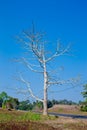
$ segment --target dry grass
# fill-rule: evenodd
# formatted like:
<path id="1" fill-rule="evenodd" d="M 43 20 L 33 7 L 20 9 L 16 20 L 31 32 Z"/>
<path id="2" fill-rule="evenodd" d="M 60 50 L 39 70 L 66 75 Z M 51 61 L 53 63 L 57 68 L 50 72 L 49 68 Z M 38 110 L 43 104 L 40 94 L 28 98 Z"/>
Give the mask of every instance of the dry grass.
<path id="1" fill-rule="evenodd" d="M 50 122 L 50 120 L 43 122 L 50 125 L 51 126 L 52 126 L 57 129 L 58 128 L 60 128 L 62 130 L 81 130 L 79 129 L 83 130 L 87 130 L 87 120 L 85 119 L 73 119 L 69 117 L 59 117 L 59 118 L 55 120 L 51 120 Z"/>
<path id="2" fill-rule="evenodd" d="M 0 109 L 0 130 L 87 130 L 87 119 L 75 119 L 68 117 L 60 117 L 56 118 L 53 116 L 48 116 L 48 117 L 31 113 L 27 113 L 22 111 L 11 111 Z M 63 106 L 63 108 L 65 107 L 66 109 L 66 106 Z"/>
<path id="3" fill-rule="evenodd" d="M 49 109 L 49 112 L 55 112 L 65 114 L 72 114 L 83 115 L 87 115 L 87 112 L 81 112 L 80 110 L 80 106 L 76 105 L 54 105 L 53 107 Z"/>
<path id="4" fill-rule="evenodd" d="M 46 123 L 50 124 L 50 125 L 55 127 L 55 128 L 59 127 L 63 130 L 81 130 L 79 129 L 83 130 L 87 130 L 87 119 L 79 119 L 73 118 L 75 119 L 68 117 L 59 117 L 57 120 L 51 121 L 49 119 L 48 123 L 46 120 Z M 80 107 L 76 105 L 54 105 L 53 107 L 49 109 L 50 112 L 54 112 L 68 114 L 87 115 L 87 112 L 82 112 L 80 111 Z"/>
<path id="5" fill-rule="evenodd" d="M 24 122 L 10 122 L 4 123 L 0 123 L 0 130 L 58 130 L 53 127 L 45 124 L 44 124 L 37 122 L 28 121 L 26 122 L 22 121 Z M 60 129 L 59 128 L 59 130 L 60 130 Z"/>
<path id="6" fill-rule="evenodd" d="M 51 118 L 49 115 L 49 117 L 45 117 L 39 114 L 34 113 L 30 112 L 15 111 L 15 110 L 10 111 L 6 110 L 0 109 L 0 130 L 56 130 L 53 126 L 49 126 L 49 125 L 42 122 L 45 120 L 54 120 L 54 117 Z"/>

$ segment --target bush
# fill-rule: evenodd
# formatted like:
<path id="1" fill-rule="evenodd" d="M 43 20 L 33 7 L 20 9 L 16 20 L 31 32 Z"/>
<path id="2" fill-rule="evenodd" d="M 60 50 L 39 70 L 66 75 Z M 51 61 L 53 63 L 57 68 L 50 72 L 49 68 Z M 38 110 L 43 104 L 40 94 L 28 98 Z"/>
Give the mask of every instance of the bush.
<path id="1" fill-rule="evenodd" d="M 87 105 L 82 105 L 80 109 L 82 111 L 87 112 Z"/>

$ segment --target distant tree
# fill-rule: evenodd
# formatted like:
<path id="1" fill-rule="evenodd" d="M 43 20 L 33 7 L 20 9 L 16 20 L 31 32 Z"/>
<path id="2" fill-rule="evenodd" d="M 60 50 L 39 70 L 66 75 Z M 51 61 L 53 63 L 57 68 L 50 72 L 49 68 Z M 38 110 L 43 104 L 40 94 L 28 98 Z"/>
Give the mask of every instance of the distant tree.
<path id="1" fill-rule="evenodd" d="M 47 103 L 47 108 L 51 108 L 53 105 L 52 101 L 48 100 Z"/>
<path id="2" fill-rule="evenodd" d="M 82 104 L 81 107 L 82 112 L 83 111 L 87 111 L 87 84 L 85 84 L 84 86 L 83 84 L 83 89 L 84 91 L 80 94 L 82 94 L 84 99 L 86 99 L 80 104 Z"/>
<path id="3" fill-rule="evenodd" d="M 43 108 L 43 103 L 40 101 L 35 101 L 37 102 L 33 102 L 33 110 L 38 111 L 42 110 Z"/>
<path id="4" fill-rule="evenodd" d="M 0 93 L 0 107 L 6 108 L 5 104 L 6 102 L 9 98 L 9 97 L 6 92 L 2 91 L 4 92 Z"/>
<path id="5" fill-rule="evenodd" d="M 31 104 L 29 100 L 25 100 L 27 101 L 21 101 L 19 104 L 18 109 L 21 110 L 32 110 L 33 108 L 32 102 Z"/>
<path id="6" fill-rule="evenodd" d="M 9 97 L 6 92 L 2 92 L 0 95 L 0 99 L 4 100 L 3 101 L 3 102 L 9 98 Z"/>
<path id="7" fill-rule="evenodd" d="M 19 102 L 17 98 L 10 97 L 8 101 L 7 99 L 6 106 L 10 106 L 9 107 L 11 106 L 11 108 L 16 109 L 18 109 Z M 7 105 L 8 104 L 10 105 Z"/>
<path id="8" fill-rule="evenodd" d="M 18 60 L 17 58 L 17 61 L 22 62 L 26 67 L 32 71 L 37 73 L 42 74 L 43 78 L 43 97 L 42 99 L 36 96 L 31 88 L 31 85 L 29 81 L 25 80 L 25 78 L 20 73 L 20 78 L 19 80 L 26 85 L 27 89 L 28 90 L 24 90 L 24 94 L 26 92 L 28 92 L 30 96 L 36 100 L 41 101 L 43 104 L 43 114 L 46 115 L 48 114 L 47 106 L 48 94 L 48 89 L 53 85 L 60 85 L 58 86 L 65 84 L 73 84 L 73 82 L 75 82 L 79 79 L 73 78 L 67 80 L 59 79 L 61 78 L 55 79 L 53 78 L 52 71 L 50 71 L 49 64 L 49 63 L 53 63 L 55 59 L 63 55 L 70 55 L 70 45 L 66 46 L 68 47 L 61 46 L 63 45 L 59 42 L 57 42 L 56 50 L 52 49 L 54 51 L 49 51 L 49 47 L 47 47 L 47 46 L 49 42 L 47 42 L 45 37 L 44 33 L 36 32 L 33 24 L 32 30 L 28 31 L 23 31 L 22 35 L 21 36 L 17 36 L 18 41 L 22 43 L 24 45 L 24 49 L 30 54 L 31 54 L 31 57 L 25 56 Z M 31 60 L 32 58 L 32 62 Z M 37 66 L 36 64 L 37 62 Z M 51 44 L 50 45 L 51 47 Z M 23 91 L 22 92 L 23 94 Z"/>
<path id="9" fill-rule="evenodd" d="M 58 103 L 58 102 L 54 99 L 53 98 L 52 103 L 54 105 Z"/>
<path id="10" fill-rule="evenodd" d="M 78 103 L 78 105 L 80 105 L 84 102 L 80 100 Z"/>
<path id="11" fill-rule="evenodd" d="M 84 89 L 83 93 L 82 91 L 83 99 L 84 97 L 86 102 L 87 100 L 87 85 L 86 83 L 83 87 Z"/>
<path id="12" fill-rule="evenodd" d="M 6 92 L 2 92 L 1 94 L 0 92 L 0 107 L 4 108 L 17 109 L 17 107 L 19 104 L 19 102 L 17 98 L 15 98 L 8 96 Z"/>
<path id="13" fill-rule="evenodd" d="M 3 101 L 1 97 L 0 99 L 0 107 L 2 107 L 2 106 Z"/>

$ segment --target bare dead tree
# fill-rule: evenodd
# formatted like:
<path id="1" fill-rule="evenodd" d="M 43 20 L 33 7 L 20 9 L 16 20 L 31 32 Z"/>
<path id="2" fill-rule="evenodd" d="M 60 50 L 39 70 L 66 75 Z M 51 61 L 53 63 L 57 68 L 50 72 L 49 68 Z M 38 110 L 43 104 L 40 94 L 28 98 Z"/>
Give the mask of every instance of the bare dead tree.
<path id="1" fill-rule="evenodd" d="M 66 54 L 66 55 L 68 54 L 69 56 L 70 46 L 69 44 L 66 48 L 65 46 L 65 48 L 61 46 L 61 45 L 58 41 L 56 49 L 53 55 L 53 53 L 48 53 L 46 46 L 47 45 L 47 41 L 45 41 L 44 34 L 44 33 L 35 32 L 34 27 L 33 28 L 31 32 L 25 31 L 23 31 L 22 36 L 18 37 L 19 42 L 23 43 L 24 48 L 30 53 L 31 53 L 32 57 L 33 55 L 35 59 L 36 62 L 37 60 L 38 65 L 34 64 L 31 64 L 27 58 L 23 57 L 21 58 L 21 62 L 23 62 L 26 66 L 28 68 L 32 71 L 36 73 L 39 73 L 43 75 L 43 82 L 44 80 L 43 87 L 43 99 L 38 98 L 40 97 L 35 96 L 32 90 L 32 88 L 30 82 L 26 81 L 20 73 L 20 81 L 26 85 L 27 86 L 27 90 L 31 97 L 42 102 L 43 102 L 44 109 L 43 110 L 43 115 L 47 115 L 48 113 L 47 107 L 48 93 L 48 88 L 52 85 L 58 85 L 67 84 L 71 83 L 72 84 L 74 80 L 74 83 L 77 82 L 78 79 L 70 79 L 66 81 L 64 80 L 54 80 L 50 77 L 52 77 L 50 74 L 49 68 L 48 66 L 49 62 L 53 61 L 54 59 L 58 57 Z M 36 69 L 33 67 L 38 67 L 37 66 L 41 69 Z"/>

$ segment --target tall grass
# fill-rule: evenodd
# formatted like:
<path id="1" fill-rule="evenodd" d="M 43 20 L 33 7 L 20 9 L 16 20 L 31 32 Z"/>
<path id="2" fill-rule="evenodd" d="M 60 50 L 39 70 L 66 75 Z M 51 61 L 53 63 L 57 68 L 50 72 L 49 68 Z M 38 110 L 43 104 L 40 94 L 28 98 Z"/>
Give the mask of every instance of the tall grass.
<path id="1" fill-rule="evenodd" d="M 41 115 L 39 114 L 34 113 L 30 112 L 28 112 L 18 117 L 18 120 L 25 121 L 37 121 L 41 120 Z"/>
<path id="2" fill-rule="evenodd" d="M 48 115 L 47 117 L 40 114 L 38 114 L 31 112 L 13 111 L 15 110 L 10 111 L 1 109 L 0 110 L 0 130 L 54 130 L 54 129 L 46 124 L 42 124 L 43 122 L 43 120 L 51 119 L 50 115 L 49 117 Z M 53 116 L 52 117 L 53 119 Z"/>
<path id="3" fill-rule="evenodd" d="M 53 116 L 43 116 L 42 114 L 38 114 L 33 112 L 29 112 L 15 111 L 7 111 L 3 110 L 5 111 L 0 111 L 0 122 L 14 121 L 37 121 L 46 120 L 51 119 L 49 120 L 53 120 L 56 118 Z"/>

